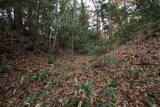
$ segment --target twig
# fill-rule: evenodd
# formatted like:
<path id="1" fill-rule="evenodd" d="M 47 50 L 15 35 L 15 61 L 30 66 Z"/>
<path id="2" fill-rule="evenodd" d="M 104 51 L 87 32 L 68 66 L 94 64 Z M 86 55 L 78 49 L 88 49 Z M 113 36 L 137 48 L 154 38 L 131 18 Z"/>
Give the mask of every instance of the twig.
<path id="1" fill-rule="evenodd" d="M 132 63 L 132 65 L 140 65 L 144 66 L 142 65 L 146 66 L 150 65 L 153 66 L 151 65 L 156 66 L 160 66 L 160 64 L 158 64 L 146 63 L 145 62 L 143 63 L 136 64 Z"/>

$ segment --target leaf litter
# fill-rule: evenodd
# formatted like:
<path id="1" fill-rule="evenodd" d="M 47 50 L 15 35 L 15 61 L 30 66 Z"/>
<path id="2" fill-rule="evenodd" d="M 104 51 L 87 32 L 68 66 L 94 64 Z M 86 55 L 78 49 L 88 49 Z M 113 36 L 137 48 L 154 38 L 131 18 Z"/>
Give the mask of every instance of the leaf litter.
<path id="1" fill-rule="evenodd" d="M 73 54 L 62 53 L 56 57 L 56 63 L 53 67 L 52 65 L 48 66 L 47 63 L 48 57 L 46 53 L 40 53 L 36 54 L 32 53 L 28 53 L 28 55 L 17 56 L 11 60 L 7 59 L 2 62 L 12 66 L 8 71 L 8 77 L 6 77 L 4 73 L 0 73 L 1 78 L 0 81 L 0 102 L 2 106 L 7 107 L 11 107 L 15 106 L 20 107 L 24 106 L 47 107 L 54 107 L 58 106 L 71 107 L 81 107 L 115 107 L 113 106 L 119 107 L 124 106 L 135 107 L 143 107 L 147 106 L 152 107 L 156 107 L 160 106 L 160 50 L 156 47 L 160 46 L 160 37 L 154 37 L 141 42 L 133 40 L 128 42 L 116 49 L 110 52 L 100 56 L 90 56 L 78 54 L 77 53 Z"/>

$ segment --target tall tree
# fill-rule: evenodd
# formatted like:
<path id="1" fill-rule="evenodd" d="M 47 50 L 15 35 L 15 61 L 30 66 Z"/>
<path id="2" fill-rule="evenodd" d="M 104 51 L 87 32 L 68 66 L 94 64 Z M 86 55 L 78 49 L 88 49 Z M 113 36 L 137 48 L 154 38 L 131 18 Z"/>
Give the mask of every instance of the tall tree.
<path id="1" fill-rule="evenodd" d="M 23 20 L 23 4 L 21 0 L 14 2 L 14 24 L 16 28 L 17 30 L 18 28 L 18 30 L 22 28 L 23 22 L 22 24 Z"/>

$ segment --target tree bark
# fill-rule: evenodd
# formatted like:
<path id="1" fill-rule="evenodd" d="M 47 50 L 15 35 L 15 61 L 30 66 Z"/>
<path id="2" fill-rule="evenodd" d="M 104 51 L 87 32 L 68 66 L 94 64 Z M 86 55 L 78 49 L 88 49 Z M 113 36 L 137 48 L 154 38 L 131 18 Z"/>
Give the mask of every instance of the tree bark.
<path id="1" fill-rule="evenodd" d="M 22 28 L 23 22 L 22 24 L 23 20 L 22 22 L 23 19 L 22 15 L 23 17 L 23 12 L 21 7 L 20 4 L 21 3 L 17 3 L 16 5 L 15 3 L 14 12 L 14 24 L 16 29 L 19 30 Z"/>

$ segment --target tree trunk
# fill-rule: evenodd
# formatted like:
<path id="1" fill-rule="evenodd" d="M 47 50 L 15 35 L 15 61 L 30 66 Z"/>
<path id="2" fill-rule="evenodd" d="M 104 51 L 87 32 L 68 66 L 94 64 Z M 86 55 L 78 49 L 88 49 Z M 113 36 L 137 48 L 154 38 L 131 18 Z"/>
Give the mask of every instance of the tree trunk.
<path id="1" fill-rule="evenodd" d="M 96 19 L 97 23 L 97 33 L 99 30 L 99 13 L 97 9 L 97 21 Z"/>
<path id="2" fill-rule="evenodd" d="M 22 22 L 23 19 L 22 15 L 23 17 L 22 12 L 23 14 L 22 9 L 20 6 L 20 4 L 16 4 L 14 8 L 14 24 L 16 29 L 19 30 L 22 28 L 22 24 L 23 20 Z"/>
<path id="3" fill-rule="evenodd" d="M 109 27 L 110 25 L 109 30 L 109 32 L 108 32 L 110 40 L 112 37 L 112 33 L 113 29 L 112 24 L 112 15 L 110 11 L 109 15 L 110 19 L 109 24 L 110 22 Z M 109 7 L 111 10 L 111 4 L 112 6 L 111 1 L 111 0 L 109 0 Z"/>

